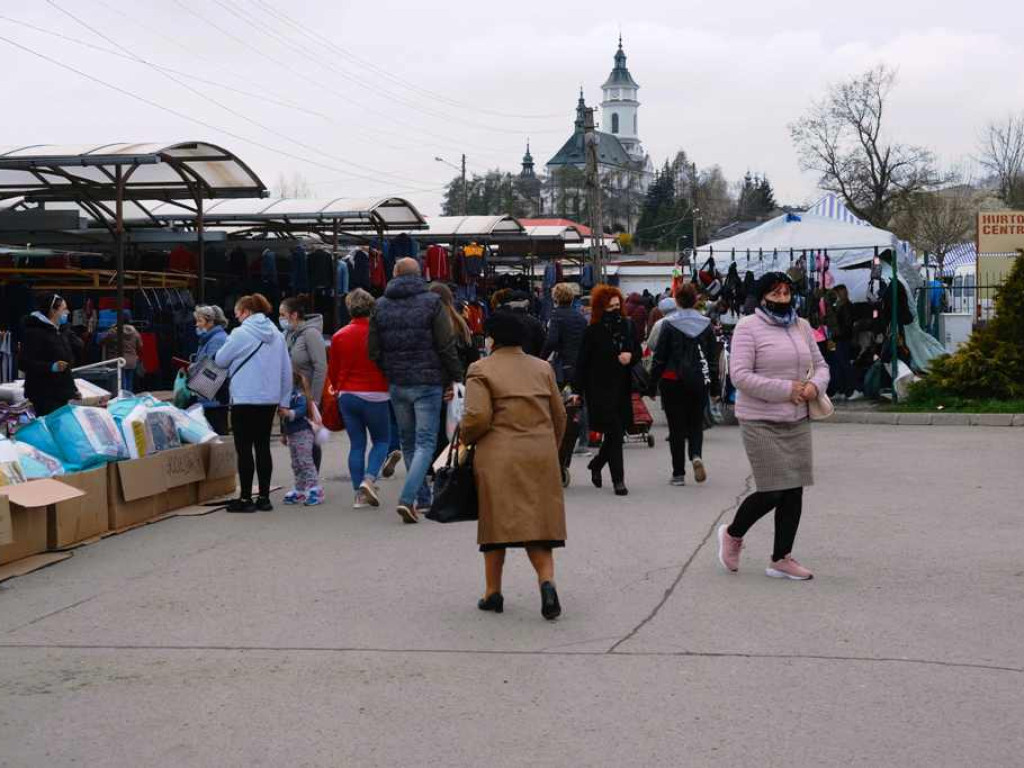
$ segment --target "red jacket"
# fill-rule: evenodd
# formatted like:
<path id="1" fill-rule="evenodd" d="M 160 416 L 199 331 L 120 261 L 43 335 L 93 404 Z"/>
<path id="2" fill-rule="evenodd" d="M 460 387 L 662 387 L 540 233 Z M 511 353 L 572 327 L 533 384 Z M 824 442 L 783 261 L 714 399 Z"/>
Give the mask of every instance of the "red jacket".
<path id="1" fill-rule="evenodd" d="M 384 392 L 388 390 L 388 382 L 381 370 L 368 356 L 369 318 L 361 317 L 353 320 L 334 334 L 331 341 L 328 371 L 328 378 L 335 392 Z"/>

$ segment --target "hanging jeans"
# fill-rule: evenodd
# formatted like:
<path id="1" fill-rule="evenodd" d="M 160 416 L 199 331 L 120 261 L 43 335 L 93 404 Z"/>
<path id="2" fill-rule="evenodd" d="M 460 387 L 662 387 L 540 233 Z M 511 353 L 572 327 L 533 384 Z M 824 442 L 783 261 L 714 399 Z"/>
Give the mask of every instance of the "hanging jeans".
<path id="1" fill-rule="evenodd" d="M 421 508 L 429 507 L 431 500 L 431 491 L 426 482 L 426 475 L 431 465 L 436 447 L 443 394 L 443 388 L 438 385 L 419 385 L 405 386 L 392 384 L 389 391 L 399 429 L 403 455 L 407 471 L 406 479 L 399 498 L 399 504 L 409 506 L 414 503 Z"/>
<path id="2" fill-rule="evenodd" d="M 772 557 L 772 561 L 778 561 L 791 554 L 801 517 L 803 488 L 799 487 L 780 491 L 756 492 L 744 499 L 727 531 L 733 537 L 742 538 L 757 521 L 774 509 L 775 519 L 774 547 Z"/>

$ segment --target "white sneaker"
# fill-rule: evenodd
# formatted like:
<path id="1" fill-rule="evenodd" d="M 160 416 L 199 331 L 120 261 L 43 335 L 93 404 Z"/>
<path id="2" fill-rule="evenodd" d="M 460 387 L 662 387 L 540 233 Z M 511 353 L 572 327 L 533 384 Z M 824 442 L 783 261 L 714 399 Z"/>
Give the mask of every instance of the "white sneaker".
<path id="1" fill-rule="evenodd" d="M 380 505 L 380 501 L 377 488 L 372 481 L 368 479 L 364 479 L 359 489 L 363 494 L 364 499 L 370 506 L 377 507 Z"/>
<path id="2" fill-rule="evenodd" d="M 370 507 L 371 505 L 366 496 L 364 489 L 361 486 L 355 493 L 355 497 L 353 507 L 355 509 L 361 509 Z"/>
<path id="3" fill-rule="evenodd" d="M 847 397 L 847 401 L 851 401 L 850 402 L 862 399 L 864 398 L 864 393 L 856 391 Z"/>

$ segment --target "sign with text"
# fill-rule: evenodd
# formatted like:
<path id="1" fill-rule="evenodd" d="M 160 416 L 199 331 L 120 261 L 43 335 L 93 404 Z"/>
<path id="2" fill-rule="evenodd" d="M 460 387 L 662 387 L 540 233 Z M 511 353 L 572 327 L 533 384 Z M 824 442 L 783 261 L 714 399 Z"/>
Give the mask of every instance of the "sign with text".
<path id="1" fill-rule="evenodd" d="M 996 286 L 1002 283 L 1012 267 L 1014 258 L 1006 256 L 1024 248 L 1024 211 L 984 211 L 978 213 L 978 243 L 977 286 Z"/>

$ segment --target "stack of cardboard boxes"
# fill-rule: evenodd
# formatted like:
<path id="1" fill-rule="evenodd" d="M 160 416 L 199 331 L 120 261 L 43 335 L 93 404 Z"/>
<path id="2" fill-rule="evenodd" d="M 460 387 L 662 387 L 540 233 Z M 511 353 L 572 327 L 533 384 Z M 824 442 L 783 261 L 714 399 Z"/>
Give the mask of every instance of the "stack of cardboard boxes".
<path id="1" fill-rule="evenodd" d="M 66 475 L 58 480 L 36 480 L 17 485 L 0 487 L 0 566 L 50 551 L 65 550 L 105 535 L 168 516 L 187 508 L 232 495 L 236 488 L 236 464 L 234 448 L 230 442 L 219 440 L 200 445 L 190 445 L 137 459 L 118 462 L 88 471 Z"/>

